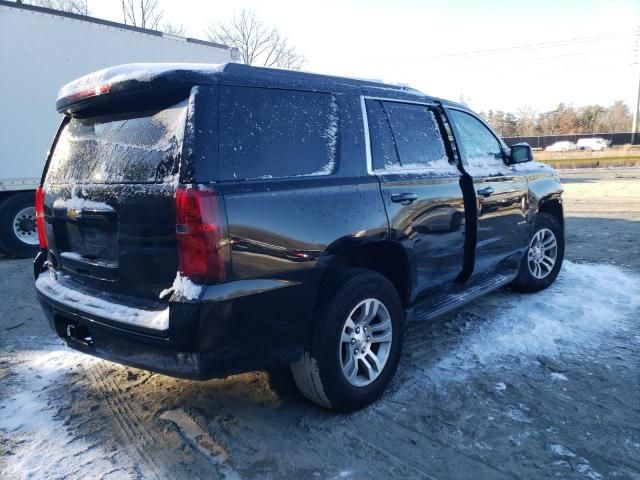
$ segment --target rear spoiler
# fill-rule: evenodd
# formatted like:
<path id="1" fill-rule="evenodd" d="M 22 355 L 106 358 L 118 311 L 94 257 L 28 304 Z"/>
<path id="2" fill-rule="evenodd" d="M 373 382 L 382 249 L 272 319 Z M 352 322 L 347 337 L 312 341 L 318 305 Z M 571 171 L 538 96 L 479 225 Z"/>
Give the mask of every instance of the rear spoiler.
<path id="1" fill-rule="evenodd" d="M 132 98 L 156 98 L 160 95 L 170 97 L 185 95 L 194 84 L 212 84 L 217 83 L 217 74 L 224 70 L 224 65 L 190 64 L 127 64 L 99 71 L 80 78 L 66 85 L 59 91 L 56 106 L 58 112 L 71 116 L 75 116 L 88 110 L 93 111 L 102 107 L 107 104 L 117 110 L 119 104 L 130 103 Z"/>

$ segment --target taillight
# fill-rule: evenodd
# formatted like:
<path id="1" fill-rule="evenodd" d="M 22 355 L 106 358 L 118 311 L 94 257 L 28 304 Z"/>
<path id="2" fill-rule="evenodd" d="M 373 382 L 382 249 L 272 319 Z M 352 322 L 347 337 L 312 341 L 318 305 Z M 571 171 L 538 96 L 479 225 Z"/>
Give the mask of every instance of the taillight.
<path id="1" fill-rule="evenodd" d="M 179 187 L 176 192 L 176 222 L 177 244 L 179 259 L 179 270 L 182 275 L 200 283 L 211 283 L 226 280 L 226 261 L 224 253 L 222 225 L 224 221 L 221 217 L 221 197 L 215 192 L 209 189 Z"/>
<path id="2" fill-rule="evenodd" d="M 111 87 L 108 83 L 73 93 L 67 97 L 70 102 L 75 102 L 84 99 L 101 95 L 109 93 Z"/>
<path id="3" fill-rule="evenodd" d="M 43 187 L 39 186 L 36 191 L 35 207 L 36 211 L 36 224 L 39 243 L 41 249 L 46 249 L 48 246 L 46 235 L 44 212 L 44 194 Z"/>

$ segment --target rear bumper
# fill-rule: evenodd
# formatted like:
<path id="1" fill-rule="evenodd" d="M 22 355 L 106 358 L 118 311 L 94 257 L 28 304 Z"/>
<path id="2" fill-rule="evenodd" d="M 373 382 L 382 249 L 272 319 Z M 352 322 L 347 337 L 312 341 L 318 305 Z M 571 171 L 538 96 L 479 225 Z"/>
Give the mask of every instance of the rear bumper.
<path id="1" fill-rule="evenodd" d="M 78 308 L 72 308 L 38 290 L 39 301 L 49 324 L 56 334 L 72 349 L 101 358 L 126 365 L 182 378 L 203 379 L 226 375 L 224 371 L 216 372 L 210 371 L 204 366 L 201 353 L 166 336 L 153 335 L 130 327 L 125 321 L 118 325 L 111 319 L 106 319 Z"/>
<path id="2" fill-rule="evenodd" d="M 103 359 L 176 377 L 204 380 L 254 370 L 260 370 L 290 364 L 302 355 L 309 306 L 299 283 L 267 280 L 234 282 L 205 288 L 198 302 L 169 302 L 167 309 L 168 322 L 166 330 L 151 329 L 131 323 L 128 319 L 98 313 L 87 306 L 91 301 L 82 300 L 74 304 L 54 293 L 37 287 L 40 303 L 52 330 L 72 348 Z M 35 268 L 36 277 L 49 274 Z M 106 295 L 95 293 L 102 301 Z M 282 304 L 291 306 L 283 309 Z"/>

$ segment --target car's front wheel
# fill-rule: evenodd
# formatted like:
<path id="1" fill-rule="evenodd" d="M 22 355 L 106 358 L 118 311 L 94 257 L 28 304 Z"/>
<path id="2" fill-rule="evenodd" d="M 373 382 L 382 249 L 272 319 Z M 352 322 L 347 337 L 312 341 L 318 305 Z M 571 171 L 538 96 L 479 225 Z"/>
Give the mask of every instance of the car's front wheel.
<path id="1" fill-rule="evenodd" d="M 326 282 L 320 298 L 316 314 L 314 332 L 302 358 L 291 367 L 296 384 L 306 397 L 320 406 L 337 411 L 349 411 L 364 407 L 380 396 L 395 372 L 400 356 L 404 331 L 404 314 L 400 299 L 393 285 L 383 276 L 373 272 L 355 269 L 346 271 Z"/>
<path id="2" fill-rule="evenodd" d="M 554 216 L 541 212 L 536 217 L 532 236 L 528 247 L 521 261 L 518 275 L 511 286 L 514 290 L 525 292 L 536 292 L 545 289 L 554 282 L 562 266 L 564 255 L 564 236 L 561 224 Z"/>

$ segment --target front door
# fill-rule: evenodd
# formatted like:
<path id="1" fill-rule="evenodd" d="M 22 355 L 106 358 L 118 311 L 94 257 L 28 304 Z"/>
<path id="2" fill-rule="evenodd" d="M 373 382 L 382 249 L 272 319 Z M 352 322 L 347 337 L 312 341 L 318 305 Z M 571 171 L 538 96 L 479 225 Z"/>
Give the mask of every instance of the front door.
<path id="1" fill-rule="evenodd" d="M 376 99 L 365 99 L 370 144 L 371 172 L 380 179 L 382 193 L 390 224 L 392 240 L 401 242 L 410 258 L 409 264 L 414 266 L 412 273 L 412 300 L 432 290 L 450 286 L 462 269 L 465 234 L 465 224 L 463 196 L 459 182 L 461 174 L 455 165 L 451 151 L 443 134 L 443 124 L 436 104 L 424 104 Z"/>
<path id="2" fill-rule="evenodd" d="M 527 220 L 528 196 L 527 178 L 505 163 L 505 154 L 500 140 L 479 118 L 467 111 L 449 108 L 446 113 L 452 124 L 456 141 L 461 155 L 463 167 L 473 180 L 477 204 L 478 227 L 474 276 L 493 270 L 509 272 L 517 270 L 521 254 L 527 248 L 529 233 Z"/>

